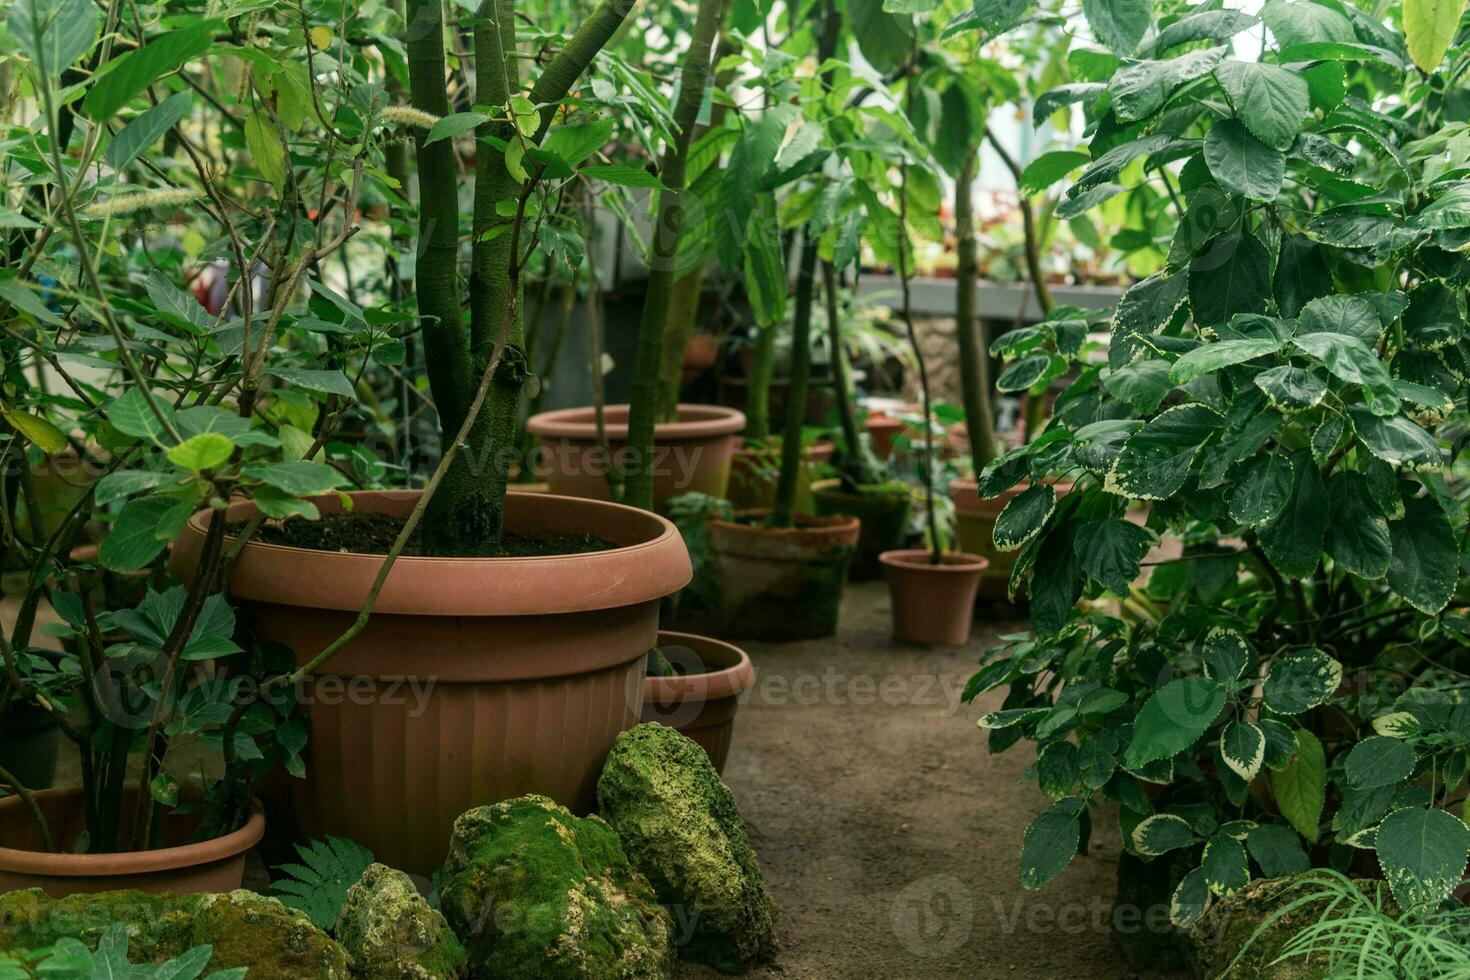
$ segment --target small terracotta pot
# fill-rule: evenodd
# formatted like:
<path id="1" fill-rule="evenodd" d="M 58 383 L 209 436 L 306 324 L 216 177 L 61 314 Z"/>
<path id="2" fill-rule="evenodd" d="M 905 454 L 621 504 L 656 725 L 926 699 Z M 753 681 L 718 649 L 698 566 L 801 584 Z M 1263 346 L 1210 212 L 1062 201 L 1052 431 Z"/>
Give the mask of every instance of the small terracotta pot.
<path id="1" fill-rule="evenodd" d="M 679 422 L 656 424 L 654 438 L 654 500 L 656 506 L 683 493 L 696 492 L 722 497 L 726 492 L 737 435 L 745 426 L 745 416 L 737 410 L 718 406 L 683 404 L 678 406 Z M 608 499 L 607 463 L 598 445 L 594 408 L 584 407 L 535 414 L 527 422 L 527 430 L 538 437 L 546 466 L 546 476 L 552 493 L 603 500 Z M 628 405 L 608 405 L 604 411 L 604 430 L 610 452 L 618 462 L 628 449 Z"/>
<path id="2" fill-rule="evenodd" d="M 969 642 L 976 594 L 988 561 L 980 556 L 954 552 L 942 554 L 941 564 L 931 564 L 931 555 L 927 548 L 884 552 L 879 558 L 885 570 L 892 602 L 894 637 L 905 642 L 944 646 L 963 646 Z"/>
<path id="3" fill-rule="evenodd" d="M 715 365 L 719 354 L 719 338 L 708 334 L 695 333 L 689 336 L 683 355 L 681 382 L 687 385 Z"/>
<path id="4" fill-rule="evenodd" d="M 887 415 L 869 415 L 865 421 L 865 427 L 870 436 L 874 453 L 880 458 L 885 460 L 891 457 L 894 447 L 894 439 L 907 428 L 907 423 Z"/>
<path id="5" fill-rule="evenodd" d="M 832 635 L 836 629 L 847 572 L 861 530 L 858 519 L 848 516 L 797 515 L 794 528 L 769 528 L 763 525 L 769 510 L 738 511 L 735 522 L 712 518 L 707 525 L 720 583 L 724 635 L 779 641 L 809 639 Z"/>
<path id="6" fill-rule="evenodd" d="M 83 791 L 74 787 L 36 792 L 34 796 L 62 853 L 46 852 L 33 815 L 16 795 L 0 799 L 0 839 L 8 845 L 0 848 L 0 892 L 37 887 L 53 897 L 127 889 L 151 893 L 229 892 L 242 886 L 246 853 L 262 839 L 266 824 L 258 809 L 242 828 L 220 838 L 144 851 L 103 854 L 69 853 L 86 828 Z M 198 823 L 198 815 L 164 814 L 163 840 L 187 842 Z M 129 791 L 122 809 L 122 826 L 131 826 L 135 792 Z"/>
<path id="7" fill-rule="evenodd" d="M 656 642 L 660 601 L 691 580 L 690 559 L 677 528 L 656 514 L 613 503 L 552 495 L 511 493 L 506 498 L 506 526 L 519 533 L 592 534 L 618 546 L 601 552 L 526 558 L 401 557 L 388 576 L 366 628 L 314 677 L 302 700 L 312 729 L 305 753 L 307 779 L 291 781 L 295 812 L 305 836 L 337 835 L 359 841 L 390 866 L 426 875 L 442 863 L 454 820 L 470 808 L 530 793 L 542 794 L 583 813 L 591 810 L 603 758 L 619 733 L 636 725 L 641 715 L 646 653 Z M 253 542 L 246 545 L 231 571 L 230 587 L 259 640 L 286 643 L 303 665 L 351 625 L 383 561 L 383 556 L 310 550 Z M 364 491 L 350 494 L 355 511 L 407 516 L 420 491 Z M 174 568 L 187 578 L 199 559 L 207 513 L 193 517 L 175 549 Z M 338 495 L 311 498 L 324 516 L 342 512 Z M 254 513 L 250 502 L 236 502 L 226 514 L 232 522 Z"/>
<path id="8" fill-rule="evenodd" d="M 983 573 L 977 597 L 990 601 L 1005 602 L 1008 596 L 1008 584 L 1018 552 L 1002 552 L 994 546 L 993 533 L 996 520 L 1007 504 L 1030 485 L 1024 482 L 993 498 L 980 498 L 976 480 L 955 480 L 950 483 L 949 491 L 955 510 L 955 535 L 960 551 L 984 558 L 988 564 Z M 1070 491 L 1072 482 L 1061 481 L 1053 484 L 1059 497 Z"/>
<path id="9" fill-rule="evenodd" d="M 859 518 L 861 526 L 856 554 L 850 570 L 852 580 L 864 580 L 879 577 L 883 571 L 880 559 L 881 553 L 901 548 L 907 533 L 911 498 L 906 489 L 882 487 L 865 488 L 857 492 L 844 489 L 841 479 L 816 481 L 811 487 L 815 512 L 821 516 L 847 515 Z"/>
<path id="10" fill-rule="evenodd" d="M 736 449 L 733 457 L 727 496 L 735 510 L 770 509 L 774 504 L 781 462 L 782 447 L 778 443 L 757 448 L 742 446 Z M 835 449 L 834 443 L 824 442 L 804 447 L 798 479 L 795 503 L 796 510 L 801 513 L 813 513 L 811 490 L 815 468 L 830 461 Z"/>
<path id="11" fill-rule="evenodd" d="M 657 644 L 665 660 L 687 671 L 682 675 L 646 677 L 642 721 L 662 723 L 676 729 L 703 747 L 717 771 L 723 772 L 732 739 L 734 721 L 742 696 L 754 683 L 756 673 L 748 655 L 733 645 L 698 635 L 660 630 Z"/>

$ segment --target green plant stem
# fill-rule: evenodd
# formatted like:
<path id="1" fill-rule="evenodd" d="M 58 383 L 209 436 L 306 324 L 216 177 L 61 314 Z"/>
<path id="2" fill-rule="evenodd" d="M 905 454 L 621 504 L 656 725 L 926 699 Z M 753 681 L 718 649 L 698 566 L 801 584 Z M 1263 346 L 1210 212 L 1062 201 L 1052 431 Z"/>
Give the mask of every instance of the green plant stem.
<path id="1" fill-rule="evenodd" d="M 777 323 L 757 325 L 751 371 L 747 383 L 745 413 L 746 417 L 745 441 L 747 445 L 765 440 L 770 436 L 770 417 L 769 413 L 770 389 L 774 373 L 775 347 Z"/>
<path id="2" fill-rule="evenodd" d="M 856 421 L 846 347 L 843 342 L 839 310 L 837 275 L 834 263 L 823 260 L 822 265 L 824 293 L 828 325 L 828 338 L 832 353 L 832 363 L 837 394 L 836 405 L 844 446 L 844 474 L 855 489 L 878 482 L 869 465 Z"/>
<path id="3" fill-rule="evenodd" d="M 977 314 L 978 273 L 977 248 L 974 225 L 973 193 L 979 150 L 978 146 L 971 148 L 956 179 L 955 204 L 958 261 L 956 281 L 956 312 L 962 393 L 974 471 L 977 476 L 997 454 L 994 429 L 988 352 L 983 341 L 982 325 Z"/>
<path id="4" fill-rule="evenodd" d="M 8 785 L 21 799 L 23 803 L 31 813 L 37 824 L 42 838 L 43 845 L 46 851 L 55 853 L 57 849 L 49 824 L 30 790 L 4 768 L 0 766 L 0 781 Z"/>
<path id="5" fill-rule="evenodd" d="M 791 369 L 785 409 L 786 413 L 781 448 L 781 461 L 770 522 L 771 527 L 784 528 L 794 526 L 795 505 L 803 461 L 803 436 L 810 371 L 810 327 L 817 253 L 816 243 L 803 241 L 798 246 L 801 250 L 795 289 L 795 306 L 791 342 Z"/>
<path id="6" fill-rule="evenodd" d="M 639 330 L 628 418 L 628 453 L 624 502 L 645 509 L 653 509 L 655 427 L 659 409 L 659 375 L 684 222 L 683 198 L 689 146 L 711 70 L 711 62 L 723 0 L 700 0 L 681 74 L 678 99 L 673 111 L 674 139 L 665 149 L 660 168 L 661 187 L 655 192 L 654 223 L 649 242 L 647 262 L 650 271 Z M 697 281 L 693 301 L 697 304 Z"/>
<path id="7" fill-rule="evenodd" d="M 934 458 L 931 391 L 926 362 L 918 338 L 912 314 L 911 291 L 911 273 L 907 248 L 908 170 L 906 163 L 900 165 L 899 216 L 897 231 L 898 266 L 901 290 L 901 316 L 905 324 L 907 336 L 918 368 L 921 392 L 924 433 L 923 483 L 931 565 L 939 565 L 942 560 L 943 543 L 940 539 L 934 493 Z M 911 76 L 907 84 L 906 96 L 911 99 L 914 80 Z"/>

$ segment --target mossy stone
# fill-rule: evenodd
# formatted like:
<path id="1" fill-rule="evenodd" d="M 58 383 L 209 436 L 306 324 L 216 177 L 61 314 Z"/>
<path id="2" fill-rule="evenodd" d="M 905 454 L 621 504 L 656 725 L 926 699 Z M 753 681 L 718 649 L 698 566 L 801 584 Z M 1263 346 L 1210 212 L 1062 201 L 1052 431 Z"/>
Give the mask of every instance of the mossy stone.
<path id="1" fill-rule="evenodd" d="M 1249 942 L 1259 927 L 1281 909 L 1317 889 L 1312 885 L 1303 883 L 1301 874 L 1282 878 L 1253 880 L 1244 888 L 1217 901 L 1190 931 L 1200 977 L 1228 976 L 1233 980 L 1319 980 L 1326 975 L 1327 963 L 1320 957 L 1296 957 L 1275 963 L 1291 939 L 1302 930 L 1320 920 L 1327 906 L 1327 899 L 1304 903 L 1270 924 L 1253 942 Z M 1385 912 L 1397 914 L 1384 882 L 1357 878 L 1352 883 L 1366 894 L 1382 889 Z"/>
<path id="2" fill-rule="evenodd" d="M 374 863 L 348 891 L 334 931 L 339 942 L 352 958 L 357 975 L 377 980 L 447 980 L 464 976 L 468 956 L 441 913 L 431 908 L 405 873 Z"/>
<path id="3" fill-rule="evenodd" d="M 468 950 L 472 977 L 515 977 L 521 980 L 648 980 L 672 975 L 671 922 L 646 879 L 631 866 L 611 828 L 599 817 L 579 818 L 546 797 L 528 796 L 468 811 L 456 820 L 444 871 L 439 907 Z"/>
<path id="4" fill-rule="evenodd" d="M 700 746 L 671 728 L 649 722 L 621 734 L 609 754 L 598 784 L 599 810 L 617 832 L 630 861 L 652 882 L 660 900 L 673 911 L 679 934 L 679 956 L 729 972 L 741 972 L 756 963 L 770 959 L 774 952 L 774 910 L 734 799 Z"/>
<path id="5" fill-rule="evenodd" d="M 287 908 L 275 899 L 244 890 L 223 894 L 149 895 L 134 891 L 119 891 L 52 899 L 35 889 L 0 895 L 0 949 L 42 949 L 65 937 L 76 938 L 92 948 L 113 923 L 125 923 L 129 933 L 129 956 L 136 962 L 162 963 L 200 945 L 212 945 L 211 970 L 246 968 L 252 980 L 295 980 L 306 976 L 319 980 L 345 980 L 352 976 L 349 956 L 301 912 Z"/>

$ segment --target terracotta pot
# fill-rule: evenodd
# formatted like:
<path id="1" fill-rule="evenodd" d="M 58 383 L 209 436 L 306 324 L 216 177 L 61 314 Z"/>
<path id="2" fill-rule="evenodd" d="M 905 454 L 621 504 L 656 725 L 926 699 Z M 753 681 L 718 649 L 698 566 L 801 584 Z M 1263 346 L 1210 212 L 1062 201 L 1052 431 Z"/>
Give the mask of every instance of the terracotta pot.
<path id="1" fill-rule="evenodd" d="M 1001 552 L 994 546 L 993 537 L 995 521 L 1008 503 L 1030 484 L 1022 483 L 993 498 L 980 498 L 976 480 L 955 480 L 950 483 L 949 491 L 955 510 L 955 535 L 960 551 L 984 558 L 988 564 L 983 573 L 977 597 L 990 601 L 1005 602 L 1008 597 L 1008 583 L 1018 552 Z M 1059 497 L 1070 491 L 1072 483 L 1058 481 L 1055 485 Z"/>
<path id="2" fill-rule="evenodd" d="M 881 487 L 865 488 L 857 492 L 844 489 L 841 479 L 828 479 L 811 484 L 815 512 L 821 516 L 847 515 L 859 518 L 861 525 L 856 554 L 850 570 L 853 581 L 879 577 L 883 570 L 880 560 L 881 553 L 902 547 L 907 534 L 911 498 L 906 488 Z"/>
<path id="3" fill-rule="evenodd" d="M 340 835 L 361 842 L 392 867 L 426 875 L 442 863 L 454 819 L 474 806 L 537 792 L 584 813 L 591 810 L 603 757 L 618 734 L 636 724 L 641 714 L 646 652 L 655 644 L 660 600 L 689 583 L 692 568 L 678 529 L 656 514 L 617 504 L 551 495 L 510 493 L 506 499 L 506 524 L 512 531 L 593 534 L 619 546 L 606 551 L 549 557 L 476 559 L 405 557 L 395 563 L 365 630 L 341 651 L 303 694 L 311 731 L 305 755 L 307 780 L 292 780 L 295 811 L 307 836 Z M 249 617 L 257 638 L 293 646 L 298 665 L 312 658 L 352 623 L 383 560 L 379 555 L 325 552 L 251 542 L 231 570 L 231 593 Z M 365 491 L 351 494 L 355 511 L 407 515 L 419 491 Z M 175 550 L 175 568 L 186 572 L 197 564 L 207 517 L 194 516 Z M 340 499 L 333 495 L 313 499 L 323 515 L 341 512 Z M 230 506 L 231 521 L 249 517 L 254 507 L 245 501 Z"/>
<path id="4" fill-rule="evenodd" d="M 659 722 L 680 731 L 703 747 L 717 771 L 723 772 L 732 739 L 734 720 L 743 695 L 754 683 L 756 673 L 748 655 L 733 645 L 699 635 L 661 630 L 657 638 L 660 651 L 670 663 L 685 670 L 682 675 L 646 677 L 642 722 Z"/>
<path id="5" fill-rule="evenodd" d="M 886 551 L 880 557 L 887 578 L 892 605 L 894 637 L 905 642 L 944 646 L 963 646 L 969 642 L 976 594 L 987 562 L 984 557 L 956 552 L 942 554 L 941 564 L 930 564 L 931 554 L 927 549 Z"/>
<path id="6" fill-rule="evenodd" d="M 710 519 L 708 531 L 720 583 L 723 630 L 727 636 L 782 641 L 824 637 L 835 633 L 847 570 L 861 532 L 856 517 L 797 515 L 794 528 L 767 528 L 763 523 L 770 511 L 739 511 L 736 517 L 748 522 Z"/>
<path id="7" fill-rule="evenodd" d="M 0 892 L 38 887 L 53 897 L 127 889 L 150 893 L 229 892 L 242 886 L 246 853 L 262 839 L 266 823 L 258 809 L 240 830 L 212 840 L 186 844 L 198 823 L 198 814 L 164 814 L 163 839 L 178 844 L 153 850 L 107 854 L 69 853 L 86 828 L 82 789 L 70 788 L 38 791 L 33 797 L 46 818 L 56 844 L 64 853 L 45 852 L 39 829 L 29 809 L 15 796 L 0 798 L 0 839 L 8 845 L 0 848 Z M 122 826 L 131 826 L 133 791 L 129 791 L 122 809 Z"/>
<path id="8" fill-rule="evenodd" d="M 742 446 L 736 450 L 732 462 L 727 496 L 735 510 L 768 509 L 773 508 L 781 463 L 781 449 L 778 440 L 769 445 L 758 448 Z M 811 490 L 815 468 L 830 461 L 835 448 L 833 443 L 823 442 L 804 447 L 802 455 L 802 466 L 798 476 L 795 506 L 798 513 L 813 513 Z"/>
<path id="9" fill-rule="evenodd" d="M 717 406 L 682 404 L 678 406 L 679 421 L 655 425 L 654 498 L 656 506 L 682 493 L 697 492 L 720 497 L 725 496 L 737 435 L 745 426 L 745 416 L 737 410 Z M 551 493 L 604 500 L 608 498 L 606 461 L 598 446 L 594 408 L 583 407 L 536 414 L 527 421 L 527 429 L 539 438 Z M 627 450 L 629 405 L 609 405 L 604 411 L 604 427 L 609 449 L 617 460 Z"/>
<path id="10" fill-rule="evenodd" d="M 901 420 L 885 415 L 869 415 L 865 421 L 865 427 L 870 436 L 874 453 L 880 458 L 885 460 L 890 458 L 893 451 L 895 438 L 907 428 L 907 424 Z"/>
<path id="11" fill-rule="evenodd" d="M 719 354 L 719 339 L 713 335 L 696 333 L 690 336 L 686 344 L 683 356 L 681 383 L 687 385 L 715 365 Z"/>

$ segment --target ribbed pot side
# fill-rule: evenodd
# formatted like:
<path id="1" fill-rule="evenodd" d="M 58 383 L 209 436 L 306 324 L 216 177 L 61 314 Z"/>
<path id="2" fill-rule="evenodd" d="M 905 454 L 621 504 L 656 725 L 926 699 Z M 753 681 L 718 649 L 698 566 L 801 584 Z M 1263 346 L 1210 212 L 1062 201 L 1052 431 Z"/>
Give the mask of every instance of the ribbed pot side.
<path id="1" fill-rule="evenodd" d="M 506 522 L 511 531 L 593 534 L 619 546 L 603 552 L 535 558 L 400 558 L 388 578 L 366 628 L 299 692 L 311 727 L 304 780 L 291 780 L 292 804 L 303 835 L 339 834 L 364 844 L 385 864 L 425 875 L 441 865 L 454 819 L 472 807 L 530 793 L 544 794 L 582 813 L 592 809 L 601 763 L 616 736 L 640 721 L 646 653 L 655 644 L 660 599 L 686 585 L 691 575 L 688 554 L 675 527 L 655 514 L 607 502 L 514 492 L 507 497 Z M 231 593 L 248 614 L 257 638 L 291 645 L 298 665 L 311 659 L 351 625 L 383 558 L 250 543 L 231 571 Z M 407 515 L 418 495 L 417 490 L 351 493 L 356 511 Z M 186 570 L 196 564 L 206 517 L 197 514 L 176 550 L 175 563 Z M 316 500 L 324 515 L 341 509 L 336 497 Z M 232 521 L 249 516 L 249 503 L 232 506 Z"/>

